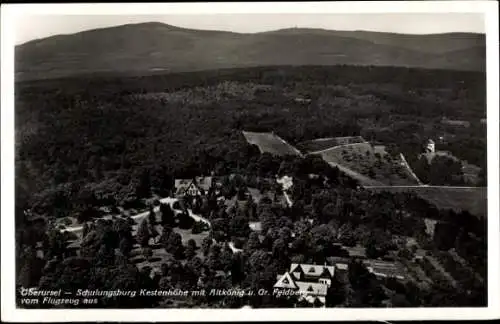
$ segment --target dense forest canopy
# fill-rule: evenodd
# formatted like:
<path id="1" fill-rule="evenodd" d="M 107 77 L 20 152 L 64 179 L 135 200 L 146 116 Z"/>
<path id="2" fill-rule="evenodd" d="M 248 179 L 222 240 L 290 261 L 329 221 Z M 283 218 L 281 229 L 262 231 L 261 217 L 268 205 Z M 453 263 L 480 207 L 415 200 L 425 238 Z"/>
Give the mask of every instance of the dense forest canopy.
<path id="1" fill-rule="evenodd" d="M 45 81 L 21 82 L 16 87 L 16 178 L 19 190 L 25 190 L 17 198 L 29 197 L 31 205 L 34 199 L 50 199 L 61 188 L 70 188 L 74 191 L 103 189 L 123 191 L 139 179 L 144 170 L 151 174 L 156 185 L 162 174 L 176 176 L 211 172 L 224 165 L 237 170 L 241 156 L 256 149 L 247 146 L 240 130 L 273 131 L 292 144 L 321 137 L 361 135 L 369 141 L 383 143 L 404 153 L 412 165 L 427 139 L 445 135 L 449 140 L 440 147 L 484 169 L 486 145 L 485 126 L 479 122 L 485 115 L 485 78 L 483 73 L 398 68 L 338 66 L 334 67 L 280 67 L 272 67 L 144 76 L 93 76 Z M 471 121 L 470 128 L 449 128 L 439 122 L 442 117 Z M 299 102 L 296 98 L 311 98 L 309 103 Z"/>
<path id="2" fill-rule="evenodd" d="M 106 289 L 168 289 L 221 288 L 270 289 L 291 262 L 325 264 L 332 257 L 348 257 L 350 248 L 363 248 L 368 259 L 404 262 L 407 269 L 420 269 L 432 284 L 415 286 L 412 280 L 402 284 L 391 279 L 377 280 L 362 264 L 351 260 L 345 282 L 336 282 L 328 293 L 327 306 L 385 307 L 387 299 L 395 306 L 478 306 L 486 304 L 486 219 L 465 211 L 442 210 L 409 192 L 374 191 L 361 187 L 359 182 L 315 154 L 305 156 L 273 155 L 247 143 L 241 131 L 273 132 L 293 145 L 317 138 L 359 135 L 373 143 L 385 144 L 389 154 L 402 152 L 415 164 L 428 138 L 446 138 L 436 146 L 485 170 L 486 139 L 484 126 L 479 120 L 485 116 L 484 75 L 477 73 L 390 68 L 338 66 L 334 67 L 276 67 L 134 77 L 96 76 L 17 84 L 16 98 L 16 210 L 17 286 L 56 289 L 99 287 Z M 240 307 L 246 302 L 254 307 L 290 307 L 294 302 L 263 296 L 239 299 L 211 296 L 177 303 L 165 298 L 105 299 L 93 307 L 214 307 Z M 219 176 L 221 190 L 217 195 L 212 187 L 202 199 L 185 197 L 171 206 L 150 198 L 170 196 L 175 179 L 213 174 Z M 434 166 L 421 164 L 429 182 L 457 180 L 444 174 L 449 169 L 458 174 L 458 167 L 436 158 Z M 61 231 L 54 219 L 82 226 L 77 256 L 67 242 L 79 241 L 76 233 Z M 285 188 L 276 183 L 276 176 L 291 175 L 294 183 L 288 193 L 293 204 L 283 202 Z M 470 121 L 470 127 L 451 128 L 441 123 L 442 117 Z M 454 279 L 445 278 L 432 264 L 438 257 Z M 152 264 L 155 257 L 162 262 L 159 274 L 138 264 Z M 144 209 L 147 215 L 136 222 L 130 215 Z M 190 218 L 190 211 L 202 216 L 210 226 Z M 110 218 L 101 218 L 100 207 L 110 207 Z M 250 229 L 250 222 L 260 222 L 260 234 Z M 426 254 L 416 263 L 417 247 Z M 38 217 L 24 218 L 27 209 Z M 228 243 L 243 251 L 234 254 Z M 434 234 L 428 234 L 429 223 L 434 225 Z M 185 235 L 198 238 L 184 243 Z M 415 242 L 408 248 L 407 238 Z M 390 290 L 399 294 L 385 295 Z"/>

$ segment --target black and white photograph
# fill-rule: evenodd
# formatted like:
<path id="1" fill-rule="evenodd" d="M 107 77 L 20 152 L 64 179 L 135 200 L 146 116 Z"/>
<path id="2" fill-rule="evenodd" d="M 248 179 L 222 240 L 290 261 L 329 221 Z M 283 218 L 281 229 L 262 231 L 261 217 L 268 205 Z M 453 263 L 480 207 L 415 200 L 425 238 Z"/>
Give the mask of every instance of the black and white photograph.
<path id="1" fill-rule="evenodd" d="M 313 319 L 361 319 L 364 313 L 410 320 L 413 311 L 418 318 L 493 318 L 499 311 L 491 307 L 498 303 L 499 216 L 498 112 L 498 3 L 490 1 L 407 2 L 295 3 L 88 4 L 2 5 L 2 309 L 6 319 L 42 320 L 38 313 L 59 318 L 124 320 L 161 318 L 165 320 L 198 314 L 198 320 Z M 115 317 L 104 312 L 117 309 Z"/>

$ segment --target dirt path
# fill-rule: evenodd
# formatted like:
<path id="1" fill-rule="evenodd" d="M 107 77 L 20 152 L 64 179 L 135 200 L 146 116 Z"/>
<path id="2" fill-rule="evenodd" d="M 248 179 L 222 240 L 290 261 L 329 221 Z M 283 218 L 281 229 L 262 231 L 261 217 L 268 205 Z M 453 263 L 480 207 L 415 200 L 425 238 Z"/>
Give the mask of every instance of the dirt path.
<path id="1" fill-rule="evenodd" d="M 369 143 L 366 141 L 362 142 L 352 143 L 340 145 L 330 147 L 326 149 L 321 150 L 313 152 L 307 153 L 307 155 L 319 154 L 335 149 L 339 148 L 352 146 L 354 145 L 358 145 L 364 143 Z"/>
<path id="2" fill-rule="evenodd" d="M 403 163 L 405 166 L 405 167 L 412 177 L 417 181 L 418 185 L 423 185 L 423 184 L 417 176 L 413 171 L 407 162 L 403 154 L 401 152 L 400 154 L 400 158 Z"/>

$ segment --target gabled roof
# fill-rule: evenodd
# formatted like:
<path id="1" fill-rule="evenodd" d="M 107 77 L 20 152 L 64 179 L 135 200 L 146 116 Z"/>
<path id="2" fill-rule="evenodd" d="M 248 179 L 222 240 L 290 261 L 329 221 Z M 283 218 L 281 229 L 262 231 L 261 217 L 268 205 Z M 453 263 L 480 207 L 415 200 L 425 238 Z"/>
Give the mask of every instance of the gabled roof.
<path id="1" fill-rule="evenodd" d="M 185 193 L 190 186 L 193 182 L 193 180 L 189 179 L 175 179 L 175 181 L 176 195 Z"/>
<path id="2" fill-rule="evenodd" d="M 319 265 L 309 264 L 292 264 L 290 268 L 290 272 L 296 272 L 298 267 L 301 270 L 304 275 L 311 277 L 320 277 L 325 275 L 334 276 L 335 268 L 334 266 Z"/>
<path id="3" fill-rule="evenodd" d="M 302 298 L 311 304 L 313 304 L 317 301 L 318 301 L 323 304 L 325 304 L 326 300 L 326 298 L 322 296 L 306 296 Z"/>
<path id="4" fill-rule="evenodd" d="M 213 181 L 213 177 L 196 177 L 193 179 L 176 179 L 175 182 L 176 194 L 181 194 L 183 193 L 192 185 L 196 186 L 199 190 L 204 190 L 202 191 L 206 192 L 212 187 Z"/>
<path id="5" fill-rule="evenodd" d="M 304 294 L 316 296 L 326 296 L 327 294 L 328 287 L 326 284 L 313 282 L 308 282 L 296 281 L 295 283 L 298 287 L 300 292 Z"/>
<path id="6" fill-rule="evenodd" d="M 290 267 L 290 272 L 302 271 L 301 267 L 299 267 L 299 265 L 300 264 L 292 263 Z"/>
<path id="7" fill-rule="evenodd" d="M 297 289 L 298 287 L 292 277 L 289 272 L 287 272 L 281 276 L 276 283 L 275 282 L 274 288 L 282 288 Z"/>

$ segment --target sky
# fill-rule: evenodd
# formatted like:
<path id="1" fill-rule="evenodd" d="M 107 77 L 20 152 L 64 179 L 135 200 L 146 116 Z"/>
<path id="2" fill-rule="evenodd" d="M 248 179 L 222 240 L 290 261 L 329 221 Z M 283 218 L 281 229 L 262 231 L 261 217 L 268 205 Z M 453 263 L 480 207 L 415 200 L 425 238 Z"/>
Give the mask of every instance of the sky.
<path id="1" fill-rule="evenodd" d="M 265 14 L 257 13 L 255 14 L 187 14 L 163 15 L 24 15 L 17 18 L 15 24 L 15 43 L 20 44 L 32 40 L 60 34 L 70 34 L 82 31 L 131 23 L 152 22 L 160 22 L 180 27 L 197 29 L 230 31 L 244 33 L 252 33 L 293 27 L 306 28 L 319 28 L 335 30 L 363 30 L 415 34 L 421 34 L 455 32 L 468 32 L 485 33 L 484 16 L 479 13 L 376 13 L 354 14 L 322 14 L 318 13 L 300 14 L 277 14 L 273 13 Z"/>

